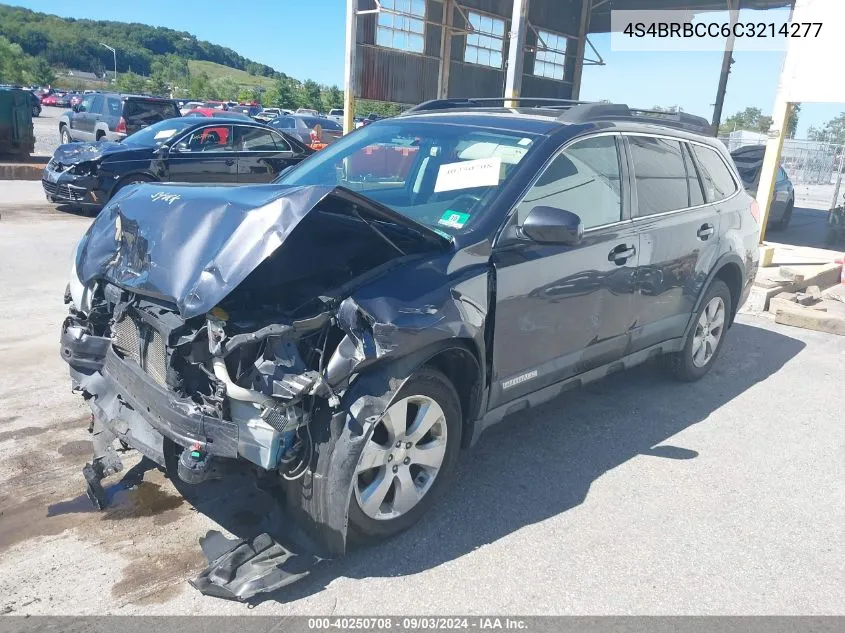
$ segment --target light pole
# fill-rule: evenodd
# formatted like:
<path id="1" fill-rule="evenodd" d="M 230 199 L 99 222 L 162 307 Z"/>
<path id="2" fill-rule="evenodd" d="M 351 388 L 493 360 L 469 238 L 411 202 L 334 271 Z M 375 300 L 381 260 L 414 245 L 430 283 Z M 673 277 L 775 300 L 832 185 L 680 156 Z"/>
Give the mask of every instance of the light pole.
<path id="1" fill-rule="evenodd" d="M 117 75 L 116 52 L 116 49 L 106 44 L 102 43 L 100 43 L 100 45 L 112 51 L 114 58 L 114 80 L 116 83 Z"/>

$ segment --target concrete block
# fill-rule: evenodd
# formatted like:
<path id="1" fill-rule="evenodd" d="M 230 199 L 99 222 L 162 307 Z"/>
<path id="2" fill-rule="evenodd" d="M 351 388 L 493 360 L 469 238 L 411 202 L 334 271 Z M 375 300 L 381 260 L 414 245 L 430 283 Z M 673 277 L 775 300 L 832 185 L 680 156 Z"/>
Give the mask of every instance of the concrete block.
<path id="1" fill-rule="evenodd" d="M 816 300 L 821 300 L 821 288 L 817 285 L 811 285 L 806 288 L 805 293 L 809 296 Z"/>
<path id="2" fill-rule="evenodd" d="M 754 285 L 751 289 L 748 299 L 742 308 L 742 312 L 765 312 L 768 308 L 770 299 L 775 296 L 783 292 L 783 286 L 776 286 L 772 288 L 765 288 Z"/>
<path id="3" fill-rule="evenodd" d="M 760 246 L 760 260 L 759 265 L 762 267 L 768 267 L 772 266 L 772 262 L 774 258 L 775 252 L 775 248 L 771 246 Z"/>
<path id="4" fill-rule="evenodd" d="M 781 278 L 796 283 L 802 283 L 805 279 L 804 272 L 799 269 L 787 266 L 780 266 L 778 271 Z"/>
<path id="5" fill-rule="evenodd" d="M 778 309 L 775 313 L 775 319 L 776 323 L 839 335 L 845 336 L 845 318 L 831 315 L 811 309 L 795 306 L 785 306 Z"/>
<path id="6" fill-rule="evenodd" d="M 21 163 L 0 163 L 0 180 L 31 180 L 40 181 L 42 176 L 43 171 L 46 166 L 46 160 L 43 164 Z"/>
<path id="7" fill-rule="evenodd" d="M 800 309 L 800 306 L 792 300 L 787 299 L 777 296 L 771 298 L 768 305 L 767 311 L 775 315 L 779 309 Z M 788 293 L 780 293 L 783 294 L 790 294 Z"/>
<path id="8" fill-rule="evenodd" d="M 816 267 L 812 275 L 805 277 L 805 282 L 810 286 L 817 286 L 821 289 L 825 289 L 840 283 L 841 269 L 841 264 L 832 263 L 822 266 Z"/>

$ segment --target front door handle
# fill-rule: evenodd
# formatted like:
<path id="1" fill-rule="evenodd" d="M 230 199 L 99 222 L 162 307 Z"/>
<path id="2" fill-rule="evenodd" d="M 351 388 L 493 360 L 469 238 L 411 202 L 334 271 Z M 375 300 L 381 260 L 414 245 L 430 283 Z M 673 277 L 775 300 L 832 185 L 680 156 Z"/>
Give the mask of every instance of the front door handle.
<path id="1" fill-rule="evenodd" d="M 616 265 L 620 266 L 626 263 L 628 259 L 635 255 L 636 251 L 634 245 L 620 244 L 615 247 L 608 255 L 608 261 L 614 262 Z"/>
<path id="2" fill-rule="evenodd" d="M 235 161 L 234 159 L 226 159 L 225 161 L 225 165 L 230 166 L 234 165 Z"/>
<path id="3" fill-rule="evenodd" d="M 705 223 L 698 229 L 697 234 L 698 238 L 704 241 L 706 240 L 715 233 L 715 229 L 712 224 Z"/>

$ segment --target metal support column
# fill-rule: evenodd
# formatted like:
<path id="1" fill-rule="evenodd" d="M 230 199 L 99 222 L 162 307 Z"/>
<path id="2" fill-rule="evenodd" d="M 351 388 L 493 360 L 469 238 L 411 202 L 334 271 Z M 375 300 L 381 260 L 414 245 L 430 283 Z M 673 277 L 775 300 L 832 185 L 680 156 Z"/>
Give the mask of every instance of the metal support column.
<path id="1" fill-rule="evenodd" d="M 773 121 L 770 130 L 759 181 L 757 193 L 757 201 L 760 211 L 760 244 L 765 240 L 766 227 L 773 195 L 777 170 L 780 160 L 783 144 L 786 134 L 786 127 L 792 111 L 793 104 L 786 101 L 782 96 L 783 92 L 779 88 L 772 116 Z"/>
<path id="2" fill-rule="evenodd" d="M 513 7 L 512 18 L 509 35 L 509 43 L 507 68 L 504 99 L 513 99 L 520 97 L 523 69 L 523 63 L 525 52 L 525 41 L 528 24 L 527 16 L 528 12 L 529 0 L 513 0 Z M 514 102 L 505 101 L 505 107 L 516 107 Z"/>
<path id="3" fill-rule="evenodd" d="M 733 28 L 738 19 L 738 11 L 734 10 L 734 0 L 727 0 L 730 17 L 731 32 L 727 39 L 722 64 L 721 70 L 714 107 L 712 123 L 714 136 L 717 136 L 721 120 L 728 79 L 732 62 L 732 58 L 735 38 L 733 34 Z"/>
<path id="4" fill-rule="evenodd" d="M 572 88 L 571 99 L 576 100 L 580 99 L 580 91 L 583 67 L 585 56 L 587 37 L 592 9 L 593 0 L 582 0 L 582 7 L 579 31 L 579 38 L 576 49 L 576 56 L 574 72 L 572 80 Z"/>
<path id="5" fill-rule="evenodd" d="M 356 38 L 356 31 L 358 0 L 347 0 L 346 23 L 346 39 L 344 73 L 344 116 L 343 130 L 346 135 L 354 130 L 354 87 Z"/>
<path id="6" fill-rule="evenodd" d="M 452 29 L 454 13 L 455 0 L 443 0 L 443 16 L 441 24 L 440 55 L 437 94 L 437 98 L 444 99 L 448 97 L 449 91 L 449 80 L 451 64 L 451 54 L 453 34 Z"/>

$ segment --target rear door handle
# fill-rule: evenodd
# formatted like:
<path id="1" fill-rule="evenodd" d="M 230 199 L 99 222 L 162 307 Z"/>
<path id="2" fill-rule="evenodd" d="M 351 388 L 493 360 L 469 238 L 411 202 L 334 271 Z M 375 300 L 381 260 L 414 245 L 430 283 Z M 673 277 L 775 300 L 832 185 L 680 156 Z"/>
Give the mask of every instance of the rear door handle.
<path id="1" fill-rule="evenodd" d="M 636 251 L 634 245 L 620 244 L 611 251 L 608 256 L 608 261 L 614 262 L 617 265 L 622 265 L 626 263 L 628 259 L 635 255 Z"/>
<path id="2" fill-rule="evenodd" d="M 705 223 L 698 229 L 697 234 L 698 238 L 704 241 L 714 234 L 715 231 L 714 226 L 708 223 Z"/>

